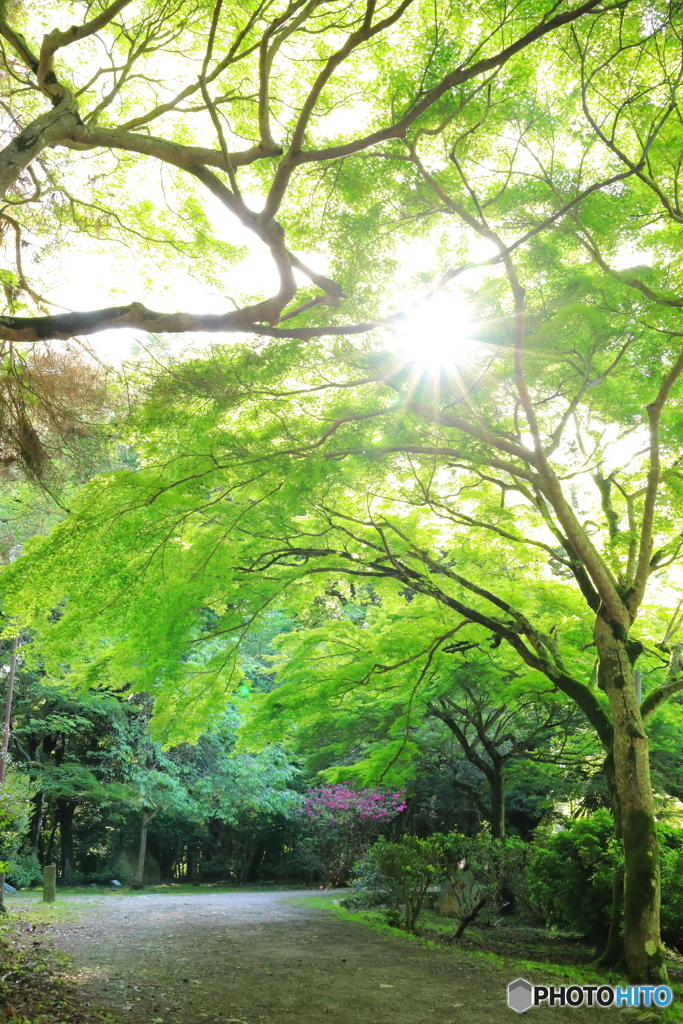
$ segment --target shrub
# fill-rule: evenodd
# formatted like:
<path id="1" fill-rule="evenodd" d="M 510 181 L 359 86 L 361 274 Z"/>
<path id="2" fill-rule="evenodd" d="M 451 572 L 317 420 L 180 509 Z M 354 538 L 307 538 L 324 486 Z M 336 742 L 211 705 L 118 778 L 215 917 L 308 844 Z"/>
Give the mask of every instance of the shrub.
<path id="1" fill-rule="evenodd" d="M 385 793 L 368 789 L 356 791 L 342 784 L 309 789 L 299 814 L 304 826 L 305 836 L 301 844 L 301 855 L 327 875 L 326 880 L 335 887 L 346 884 L 354 864 L 385 827 L 406 806 L 402 793 Z"/>
<path id="2" fill-rule="evenodd" d="M 30 800 L 35 788 L 27 777 L 9 769 L 4 783 L 0 789 L 0 871 L 4 871 L 9 876 L 18 862 L 20 846 L 27 830 L 30 817 L 31 807 Z"/>
<path id="3" fill-rule="evenodd" d="M 353 870 L 350 891 L 341 902 L 342 906 L 352 910 L 381 908 L 386 911 L 386 916 L 391 923 L 399 924 L 402 899 L 402 889 L 399 883 L 383 874 L 378 865 L 377 860 L 378 849 L 376 845 L 369 848 Z"/>
<path id="4" fill-rule="evenodd" d="M 456 934 L 458 938 L 464 933 L 466 927 L 476 919 L 482 911 L 487 910 L 497 913 L 501 906 L 503 886 L 513 886 L 524 860 L 525 844 L 516 839 L 500 840 L 492 838 L 487 832 L 474 837 L 468 837 L 454 832 L 445 836 L 433 837 L 438 844 L 443 872 L 448 880 L 453 900 L 453 916 L 460 921 Z"/>
<path id="5" fill-rule="evenodd" d="M 607 810 L 594 812 L 590 818 L 569 822 L 565 830 L 543 838 L 536 844 L 528 872 L 528 890 L 544 909 L 549 924 L 571 929 L 600 944 L 607 935 L 611 913 L 613 873 L 621 857 L 614 835 L 613 819 Z M 662 898 L 661 913 L 661 930 L 664 943 L 683 953 L 683 830 L 664 823 L 656 823 L 660 845 Z"/>
<path id="6" fill-rule="evenodd" d="M 42 869 L 37 858 L 31 853 L 20 851 L 13 856 L 6 877 L 6 881 L 17 888 L 24 888 L 40 884 L 43 877 Z"/>
<path id="7" fill-rule="evenodd" d="M 600 944 L 605 941 L 608 934 L 611 910 L 613 874 L 620 856 L 614 836 L 614 823 L 611 815 L 606 810 L 598 810 L 591 817 L 568 822 L 564 830 L 546 835 L 536 842 L 529 868 L 529 889 L 531 896 L 542 908 L 550 925 L 574 931 Z"/>
<path id="8" fill-rule="evenodd" d="M 414 929 L 428 889 L 432 883 L 448 880 L 453 894 L 454 915 L 460 922 L 455 936 L 460 936 L 484 908 L 498 910 L 501 890 L 509 875 L 514 870 L 524 845 L 518 840 L 498 841 L 485 834 L 473 838 L 454 833 L 445 836 L 437 834 L 424 841 L 408 835 L 391 844 L 382 838 L 369 850 L 356 871 L 351 894 L 342 902 L 349 908 L 384 908 L 389 921 L 410 931 Z"/>
<path id="9" fill-rule="evenodd" d="M 413 932 L 429 887 L 442 869 L 443 862 L 439 843 L 435 837 L 422 840 L 413 836 L 403 836 L 396 842 L 390 843 L 381 837 L 373 847 L 373 855 L 379 871 L 389 882 L 399 890 L 403 907 L 403 919 L 402 926 L 407 931 Z"/>

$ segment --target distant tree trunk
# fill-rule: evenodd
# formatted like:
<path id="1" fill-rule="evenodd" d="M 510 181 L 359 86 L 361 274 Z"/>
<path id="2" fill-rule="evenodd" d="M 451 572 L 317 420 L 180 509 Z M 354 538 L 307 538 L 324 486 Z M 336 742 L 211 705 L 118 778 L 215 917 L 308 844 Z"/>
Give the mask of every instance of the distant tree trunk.
<path id="1" fill-rule="evenodd" d="M 5 778 L 10 734 L 13 693 L 16 666 L 18 637 L 15 636 L 12 643 L 9 673 L 5 706 L 5 722 L 0 757 L 0 784 L 4 784 Z M 4 872 L 0 872 L 0 914 L 6 913 L 4 902 L 5 878 Z"/>
<path id="2" fill-rule="evenodd" d="M 156 856 L 160 866 L 160 874 L 162 882 L 170 882 L 174 881 L 174 865 L 176 858 L 176 850 L 153 850 Z"/>
<path id="3" fill-rule="evenodd" d="M 4 727 L 0 757 L 0 784 L 4 784 L 7 764 L 9 742 L 11 729 L 11 719 L 14 683 L 16 669 L 18 637 L 14 636 L 12 643 L 5 707 L 5 714 Z M 2 890 L 4 893 L 4 875 L 3 882 Z"/>
<path id="4" fill-rule="evenodd" d="M 502 760 L 499 764 L 494 761 L 493 768 L 488 777 L 491 793 L 491 833 L 493 838 L 504 840 L 506 833 L 505 810 L 505 790 L 504 767 Z"/>
<path id="5" fill-rule="evenodd" d="M 59 798 L 57 802 L 57 813 L 60 830 L 61 860 L 61 876 L 63 884 L 69 885 L 73 884 L 74 868 L 74 853 L 73 820 L 75 810 L 77 805 L 76 801 Z"/>
<path id="6" fill-rule="evenodd" d="M 147 810 L 143 810 L 137 866 L 132 884 L 132 889 L 142 889 L 144 886 L 144 869 L 146 853 L 148 826 L 155 813 Z"/>
<path id="7" fill-rule="evenodd" d="M 51 831 L 45 858 L 45 863 L 48 864 L 51 862 L 56 831 L 59 823 L 59 819 L 56 810 L 53 822 L 53 826 Z"/>
<path id="8" fill-rule="evenodd" d="M 31 853 L 35 858 L 40 860 L 41 854 L 41 838 L 43 818 L 44 800 L 45 796 L 44 791 L 40 791 L 33 797 L 34 811 L 31 819 L 30 828 L 30 841 Z"/>

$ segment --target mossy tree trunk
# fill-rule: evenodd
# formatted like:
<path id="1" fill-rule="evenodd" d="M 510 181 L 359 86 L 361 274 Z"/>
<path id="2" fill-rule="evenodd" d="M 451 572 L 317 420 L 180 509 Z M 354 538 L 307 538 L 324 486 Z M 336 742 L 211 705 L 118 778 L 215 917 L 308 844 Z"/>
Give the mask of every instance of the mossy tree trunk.
<path id="1" fill-rule="evenodd" d="M 599 957 L 597 963 L 599 967 L 616 970 L 622 973 L 626 972 L 626 966 L 622 925 L 623 921 L 624 871 L 623 861 L 620 861 L 615 870 L 612 883 L 612 901 L 609 931 L 606 946 Z M 615 838 L 623 850 L 620 804 L 614 774 L 614 760 L 613 749 L 609 748 L 603 769 L 610 797 L 610 805 L 615 824 Z"/>
<path id="2" fill-rule="evenodd" d="M 667 980 L 663 947 L 660 936 L 660 887 L 659 848 L 655 825 L 653 793 L 651 783 L 648 742 L 636 694 L 627 640 L 615 637 L 615 628 L 598 615 L 595 626 L 595 638 L 599 656 L 598 683 L 608 697 L 612 714 L 614 740 L 612 753 L 617 817 L 624 853 L 623 924 L 624 951 L 629 979 L 635 983 L 661 983 Z"/>

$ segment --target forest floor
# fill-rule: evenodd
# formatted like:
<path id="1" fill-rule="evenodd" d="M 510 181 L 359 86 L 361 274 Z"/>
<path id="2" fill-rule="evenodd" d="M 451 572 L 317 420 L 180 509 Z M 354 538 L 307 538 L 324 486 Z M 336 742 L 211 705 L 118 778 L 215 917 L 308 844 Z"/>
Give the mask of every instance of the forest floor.
<path id="1" fill-rule="evenodd" d="M 339 895 L 275 890 L 131 895 L 125 892 L 59 895 L 57 903 L 49 907 L 37 902 L 38 894 L 21 894 L 7 901 L 11 919 L 18 921 L 25 948 L 53 951 L 47 957 L 61 962 L 59 974 L 69 996 L 63 1000 L 62 1014 L 43 1018 L 66 1024 L 90 1020 L 132 1024 L 423 1024 L 495 1024 L 518 1019 L 506 1006 L 507 983 L 521 974 L 536 983 L 567 984 L 570 975 L 541 973 L 516 959 L 428 944 L 333 913 Z M 607 1021 L 603 1011 L 595 1009 L 533 1009 L 534 1024 L 592 1019 Z M 620 1010 L 620 1021 L 659 1019 L 655 1014 Z M 7 1015 L 31 1022 L 18 1005 Z"/>

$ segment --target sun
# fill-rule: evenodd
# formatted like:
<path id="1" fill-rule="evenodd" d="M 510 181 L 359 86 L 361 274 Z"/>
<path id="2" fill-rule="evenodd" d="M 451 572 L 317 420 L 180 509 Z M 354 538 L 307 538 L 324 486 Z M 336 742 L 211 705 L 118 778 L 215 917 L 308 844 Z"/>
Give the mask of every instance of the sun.
<path id="1" fill-rule="evenodd" d="M 396 346 L 407 362 L 420 371 L 430 370 L 435 371 L 445 367 L 461 365 L 471 357 L 478 343 L 467 335 L 474 327 L 471 309 L 459 294 L 441 292 L 423 303 L 413 306 L 407 317 L 396 330 Z"/>

